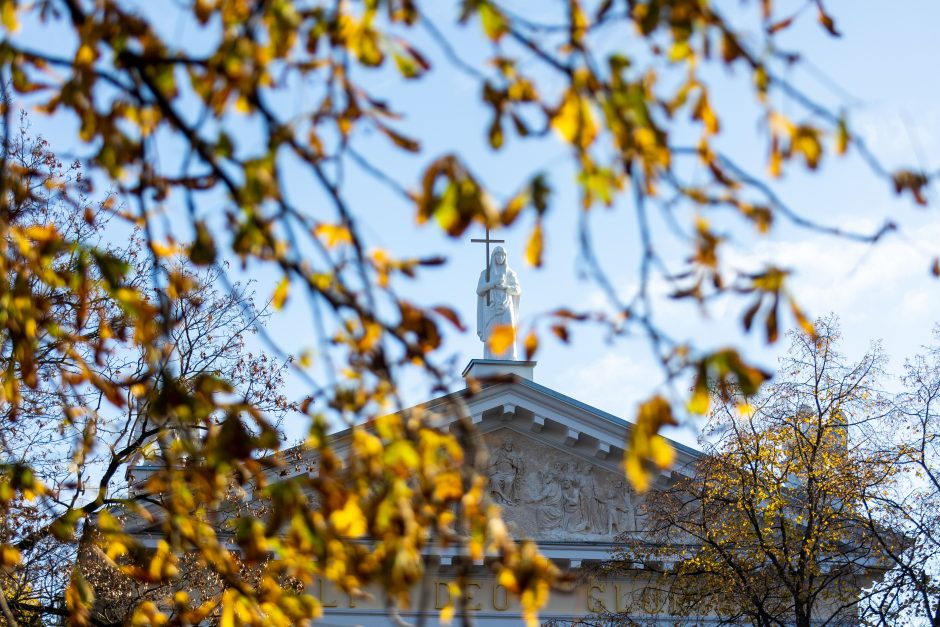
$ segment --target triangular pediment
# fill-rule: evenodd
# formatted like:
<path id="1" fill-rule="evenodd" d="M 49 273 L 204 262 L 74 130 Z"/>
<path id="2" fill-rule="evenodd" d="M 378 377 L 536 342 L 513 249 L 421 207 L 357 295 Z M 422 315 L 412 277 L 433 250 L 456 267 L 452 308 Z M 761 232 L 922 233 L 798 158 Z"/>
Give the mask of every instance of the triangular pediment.
<path id="1" fill-rule="evenodd" d="M 489 454 L 489 494 L 502 508 L 514 536 L 562 545 L 614 543 L 616 535 L 643 527 L 642 497 L 634 492 L 625 479 L 622 462 L 632 426 L 629 422 L 522 378 L 513 376 L 473 391 L 463 390 L 430 401 L 419 406 L 422 414 L 436 416 L 435 422 L 443 428 L 456 425 L 461 416 L 472 421 Z M 654 479 L 654 488 L 667 486 L 673 473 L 691 473 L 698 452 L 674 442 L 678 457 L 674 468 Z M 333 434 L 335 450 L 341 457 L 349 453 L 350 431 Z M 297 451 L 305 459 L 309 453 Z"/>
<path id="2" fill-rule="evenodd" d="M 545 387 L 519 377 L 510 377 L 506 381 L 491 385 L 471 394 L 464 391 L 428 403 L 425 407 L 445 416 L 453 411 L 453 398 L 457 396 L 479 432 L 484 434 L 507 427 L 616 473 L 621 472 L 624 453 L 633 425 L 627 421 Z M 681 473 L 689 472 L 699 452 L 679 443 L 670 441 L 678 453 L 674 470 Z"/>
<path id="3" fill-rule="evenodd" d="M 512 377 L 505 381 L 490 385 L 472 394 L 464 393 L 459 397 L 463 408 L 475 424 L 489 452 L 489 489 L 491 497 L 501 506 L 515 536 L 560 543 L 596 543 L 613 542 L 618 534 L 642 529 L 644 509 L 641 496 L 631 489 L 624 475 L 622 461 L 632 427 L 631 423 L 519 377 Z M 678 453 L 675 469 L 657 477 L 653 486 L 665 487 L 672 472 L 691 472 L 697 452 L 678 443 L 673 443 Z M 429 404 L 427 408 L 445 413 L 452 410 L 453 396 Z"/>

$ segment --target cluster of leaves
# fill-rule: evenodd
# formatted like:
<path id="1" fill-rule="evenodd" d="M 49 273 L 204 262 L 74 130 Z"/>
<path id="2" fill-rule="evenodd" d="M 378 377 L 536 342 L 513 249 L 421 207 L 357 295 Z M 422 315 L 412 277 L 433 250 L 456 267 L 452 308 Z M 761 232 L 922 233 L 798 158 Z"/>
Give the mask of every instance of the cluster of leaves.
<path id="1" fill-rule="evenodd" d="M 541 172 L 526 173 L 509 199 L 498 207 L 487 185 L 459 155 L 441 155 L 426 167 L 415 190 L 389 177 L 358 149 L 362 135 L 374 130 L 400 152 L 419 152 L 422 144 L 396 128 L 399 113 L 369 87 L 376 72 L 395 72 L 405 81 L 420 79 L 441 59 L 479 82 L 482 102 L 493 112 L 488 134 L 492 149 L 552 134 L 569 149 L 577 171 L 583 207 L 579 239 L 590 275 L 606 290 L 615 314 L 585 314 L 617 334 L 643 332 L 672 378 L 698 372 L 698 388 L 751 391 L 766 377 L 733 351 L 704 352 L 676 341 L 657 322 L 649 286 L 658 277 L 674 287 L 674 296 L 703 304 L 724 293 L 756 296 L 741 318 L 746 328 L 762 317 L 769 341 L 778 337 L 780 303 L 790 303 L 796 321 L 808 327 L 779 267 L 745 275 L 726 265 L 716 215 L 727 208 L 762 235 L 781 219 L 836 235 L 876 241 L 887 229 L 859 236 L 811 222 L 784 204 L 760 178 L 735 163 L 714 144 L 724 120 L 700 68 L 711 63 L 744 70 L 764 115 L 768 173 L 777 177 L 796 162 L 817 169 L 828 140 L 837 154 L 852 148 L 897 189 L 920 200 L 932 177 L 915 171 L 887 173 L 847 124 L 779 77 L 775 70 L 795 60 L 776 46 L 773 37 L 795 20 L 777 16 L 773 0 L 760 1 L 761 41 L 754 47 L 714 3 L 697 0 L 567 0 L 546 25 L 493 0 L 460 1 L 455 21 L 479 28 L 494 51 L 487 71 L 461 58 L 417 0 L 321 3 L 284 0 L 200 0 L 178 5 L 178 23 L 199 30 L 198 44 L 166 38 L 152 9 L 114 0 L 0 0 L 2 89 L 78 126 L 89 174 L 79 180 L 50 179 L 49 188 L 81 217 L 90 180 L 105 181 L 120 201 L 103 209 L 140 230 L 151 271 L 134 273 L 134 264 L 71 233 L 58 222 L 17 220 L 18 206 L 39 201 L 34 167 L 13 164 L 8 123 L 0 172 L 0 322 L 6 370 L 0 390 L 11 421 L 26 419 L 33 389 L 50 389 L 69 428 L 80 432 L 75 462 L 79 467 L 102 441 L 98 415 L 105 409 L 142 418 L 130 441 L 116 448 L 102 475 L 108 481 L 138 450 L 153 442 L 167 465 L 146 488 L 160 497 L 147 509 L 168 543 L 152 560 L 193 552 L 224 581 L 224 622 L 287 623 L 315 615 L 317 605 L 308 593 L 287 590 L 279 577 L 325 576 L 352 590 L 378 580 L 396 601 L 420 572 L 419 549 L 437 534 L 451 534 L 444 511 L 452 507 L 468 554 L 493 545 L 509 588 L 523 597 L 531 620 L 557 574 L 527 547 L 516 548 L 505 536 L 472 462 L 461 473 L 462 498 L 435 476 L 455 472 L 455 450 L 472 451 L 472 428 L 427 440 L 437 427 L 421 415 L 383 436 L 358 436 L 366 463 L 342 464 L 323 437 L 324 413 L 352 424 L 402 408 L 396 385 L 405 370 L 417 367 L 442 389 L 450 373 L 436 362 L 444 321 L 462 326 L 452 310 L 401 301 L 394 286 L 441 259 L 401 259 L 369 247 L 342 183 L 344 165 L 353 163 L 413 204 L 417 222 L 433 221 L 455 238 L 472 226 L 511 226 L 526 214 L 534 221 L 525 256 L 534 267 L 542 263 L 550 188 Z M 260 380 L 257 372 L 206 371 L 182 380 L 185 316 L 177 307 L 201 285 L 176 261 L 181 254 L 225 283 L 224 261 L 264 262 L 281 275 L 270 297 L 276 309 L 308 298 L 320 381 L 311 376 L 310 448 L 324 459 L 315 488 L 322 510 L 311 507 L 301 486 L 271 487 L 261 455 L 279 447 L 264 400 L 243 392 L 233 379 Z M 612 205 L 630 193 L 643 251 L 637 293 L 621 299 L 591 249 L 588 216 L 595 205 Z M 247 518 L 239 529 L 246 554 L 273 550 L 278 557 L 256 583 L 250 583 L 212 524 L 232 485 L 255 488 L 276 504 Z M 655 397 L 643 406 L 626 464 L 636 486 L 673 459 L 658 431 L 678 414 L 675 398 Z M 692 221 L 678 226 L 690 242 L 681 269 L 671 268 L 648 224 L 653 205 L 670 217 L 677 201 L 694 207 Z M 359 552 L 354 536 L 369 532 L 389 551 L 381 564 L 348 564 Z M 298 170 L 321 192 L 319 204 L 292 198 L 284 179 Z M 73 621 L 87 620 L 90 594 L 76 577 L 66 599 Z M 88 502 L 63 504 L 69 524 L 113 501 L 105 489 Z M 180 598 L 160 606 L 140 605 L 141 621 L 199 609 Z M 642 45 L 637 53 L 604 49 L 595 42 L 612 31 Z M 693 183 L 683 179 L 682 160 L 703 165 L 708 177 Z M 563 341 L 578 317 L 558 315 L 550 328 Z M 102 372 L 130 346 L 137 356 L 127 369 Z M 164 216 L 184 210 L 187 235 L 178 235 Z M 838 32 L 820 0 L 814 1 L 822 28 Z M 363 476 L 382 477 L 383 491 L 365 494 Z M 26 496 L 15 464 L 3 482 Z M 395 522 L 383 517 L 391 504 L 415 517 Z M 130 574 L 171 578 L 172 570 L 159 566 Z M 792 117 L 773 104 L 772 93 L 797 106 Z M 289 545 L 281 536 L 288 519 L 298 525 Z M 708 411 L 699 392 L 689 405 L 694 412 Z M 418 50 L 418 28 L 430 35 L 428 49 Z M 313 352 L 294 362 L 305 377 Z M 43 35 L 43 46 L 16 32 Z M 530 357 L 538 347 L 537 338 L 525 341 Z M 307 85 L 303 98 L 283 97 Z M 687 143 L 680 128 L 695 128 Z M 407 470 L 413 483 L 397 480 Z M 80 475 L 72 493 L 82 494 Z"/>

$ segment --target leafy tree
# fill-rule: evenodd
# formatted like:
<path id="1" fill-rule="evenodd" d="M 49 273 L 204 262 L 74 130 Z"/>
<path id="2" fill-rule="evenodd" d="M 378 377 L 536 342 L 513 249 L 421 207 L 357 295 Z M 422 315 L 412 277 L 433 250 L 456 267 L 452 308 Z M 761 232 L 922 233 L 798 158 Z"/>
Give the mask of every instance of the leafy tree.
<path id="1" fill-rule="evenodd" d="M 940 589 L 936 583 L 940 543 L 940 476 L 937 467 L 937 442 L 938 425 L 937 402 L 940 392 L 940 349 L 934 344 L 905 364 L 905 392 L 898 396 L 893 417 L 893 429 L 898 465 L 905 473 L 896 489 L 875 490 L 868 509 L 872 531 L 879 540 L 879 549 L 889 558 L 892 568 L 866 604 L 876 623 L 887 625 L 903 622 L 940 625 Z M 934 330 L 935 338 L 940 337 L 940 327 Z"/>
<path id="2" fill-rule="evenodd" d="M 150 571 L 171 579 L 166 557 L 196 551 L 227 586 L 224 606 L 247 622 L 288 623 L 315 616 L 319 604 L 309 592 L 288 590 L 278 582 L 325 576 L 352 593 L 378 582 L 399 605 L 423 572 L 421 549 L 434 540 L 461 545 L 473 558 L 492 548 L 501 574 L 533 620 L 557 574 L 531 547 L 514 544 L 485 493 L 470 419 L 455 405 L 462 429 L 442 434 L 425 415 L 381 423 L 377 435 L 360 433 L 354 438 L 353 463 L 344 471 L 325 436 L 330 420 L 354 424 L 402 407 L 396 384 L 411 370 L 426 375 L 431 390 L 445 389 L 454 374 L 439 358 L 443 324 L 462 325 L 452 309 L 400 298 L 401 283 L 441 258 L 397 258 L 365 239 L 364 214 L 350 202 L 342 173 L 353 166 L 375 177 L 411 206 L 419 223 L 433 222 L 455 238 L 472 225 L 510 226 L 526 215 L 534 223 L 525 252 L 530 264 L 541 264 L 552 187 L 543 172 L 525 172 L 509 197 L 499 197 L 461 154 L 437 155 L 411 182 L 394 180 L 375 159 L 365 136 L 373 130 L 398 153 L 420 152 L 422 138 L 406 136 L 396 121 L 400 107 L 377 92 L 375 76 L 417 80 L 433 68 L 451 67 L 475 82 L 492 117 L 486 133 L 495 152 L 511 141 L 542 141 L 551 134 L 569 150 L 581 193 L 579 240 L 588 275 L 605 290 L 615 313 L 558 310 L 543 314 L 524 342 L 531 358 L 546 326 L 564 341 L 577 321 L 606 325 L 614 335 L 645 333 L 669 377 L 695 376 L 692 398 L 654 396 L 640 408 L 625 464 L 633 484 L 643 488 L 655 467 L 669 467 L 674 455 L 658 431 L 677 419 L 676 403 L 707 413 L 710 392 L 753 394 L 767 376 L 732 349 L 709 350 L 675 340 L 656 317 L 650 285 L 665 280 L 677 298 L 705 305 L 720 296 L 747 298 L 741 321 L 776 341 L 786 314 L 807 331 L 812 329 L 788 285 L 788 271 L 772 264 L 757 272 L 731 267 L 721 254 L 735 241 L 725 233 L 768 233 L 782 223 L 875 243 L 893 224 L 861 234 L 815 222 L 790 207 L 761 176 L 723 153 L 715 137 L 734 120 L 717 106 L 705 68 L 721 65 L 736 70 L 757 105 L 771 179 L 794 167 L 819 168 L 828 153 L 856 152 L 887 185 L 923 204 L 930 176 L 917 170 L 887 171 L 842 115 L 832 112 L 785 79 L 797 57 L 777 45 L 777 34 L 810 15 L 833 37 L 839 32 L 821 0 L 787 13 L 771 0 L 748 5 L 761 29 L 752 38 L 716 4 L 699 0 L 570 0 L 552 5 L 544 22 L 516 12 L 508 1 L 463 0 L 452 7 L 459 27 L 477 30 L 491 57 L 486 65 L 462 57 L 432 17 L 429 2 L 402 0 L 323 3 L 286 0 L 198 0 L 175 4 L 175 22 L 200 33 L 194 40 L 174 41 L 152 4 L 107 0 L 0 0 L 0 70 L 4 94 L 77 124 L 86 175 L 56 190 L 75 207 L 94 181 L 117 195 L 105 211 L 140 228 L 153 269 L 145 285 L 115 256 L 52 225 L 24 225 L 15 221 L 16 207 L 39 197 L 30 168 L 10 167 L 9 149 L 0 156 L 0 266 L 0 331 L 8 360 L 1 392 L 12 416 L 27 412 L 29 390 L 52 384 L 64 414 L 83 426 L 82 449 L 93 450 L 100 433 L 85 428 L 97 395 L 115 412 L 140 405 L 167 466 L 152 485 L 163 489 L 167 550 L 155 553 Z M 260 263 L 280 274 L 272 305 L 307 297 L 316 353 L 300 355 L 294 366 L 310 385 L 308 447 L 327 461 L 319 476 L 269 486 L 258 456 L 277 447 L 269 416 L 249 399 L 233 399 L 225 378 L 206 374 L 191 385 L 180 385 L 174 331 L 181 323 L 175 303 L 189 291 L 186 275 L 164 261 L 183 249 L 192 263 L 227 275 L 223 262 Z M 643 250 L 635 293 L 619 294 L 591 249 L 590 211 L 628 198 Z M 273 505 L 263 517 L 245 519 L 244 553 L 274 551 L 257 586 L 242 577 L 233 554 L 220 543 L 200 504 L 217 505 L 232 481 L 252 485 Z M 125 341 L 137 347 L 142 360 L 115 380 L 100 375 L 98 363 L 124 354 L 105 333 L 83 334 L 90 299 L 99 294 L 114 306 Z M 8 463 L 0 506 L 28 495 L 54 499 L 28 464 Z M 76 576 L 65 595 L 72 621 L 85 621 L 92 591 Z M 674 257 L 649 223 L 654 213 L 676 227 L 686 242 Z M 71 326 L 51 313 L 53 291 L 75 302 Z M 73 524 L 90 512 L 76 500 L 53 522 Z M 114 548 L 131 541 L 113 524 L 101 532 Z M 304 177 L 305 195 L 299 199 L 285 182 L 288 171 Z M 373 538 L 379 561 L 362 559 L 364 534 Z M 183 603 L 174 612 L 196 620 L 202 610 Z M 20 560 L 16 546 L 4 544 L 4 562 Z M 706 177 L 691 177 L 688 163 L 703 165 Z M 311 490 L 321 498 L 315 510 L 304 496 Z M 59 266 L 63 252 L 75 256 L 75 265 Z M 632 42 L 615 50 L 601 41 Z M 140 620 L 157 620 L 149 605 Z"/>
<path id="3" fill-rule="evenodd" d="M 126 314 L 100 285 L 102 277 L 89 272 L 91 280 L 83 302 L 76 293 L 56 284 L 33 292 L 36 303 L 57 327 L 56 332 L 36 337 L 35 382 L 22 388 L 20 404 L 6 404 L 0 422 L 3 464 L 28 470 L 42 484 L 43 500 L 9 492 L 0 534 L 9 546 L 4 556 L 17 568 L 1 579 L 9 623 L 40 624 L 44 615 L 67 615 L 61 600 L 79 551 L 75 535 L 78 522 L 105 508 L 151 498 L 144 492 L 128 496 L 121 471 L 130 461 L 159 453 L 158 429 L 151 422 L 147 395 L 133 382 L 144 375 L 146 352 L 126 335 Z M 278 423 L 292 407 L 282 393 L 287 364 L 249 351 L 246 340 L 270 314 L 269 309 L 256 310 L 249 287 L 237 284 L 223 294 L 216 286 L 220 276 L 217 270 L 194 271 L 190 265 L 165 263 L 179 293 L 172 303 L 171 350 L 163 358 L 173 368 L 175 387 L 191 389 L 207 376 L 223 376 L 236 392 Z M 68 181 L 83 179 L 80 164 L 62 165 L 44 139 L 32 136 L 25 114 L 7 154 L 8 166 L 30 174 L 30 192 L 11 217 L 21 229 L 56 229 L 72 243 L 55 251 L 50 264 L 57 273 L 75 275 L 88 250 L 125 273 L 125 285 L 147 288 L 151 259 L 142 254 L 143 240 L 134 232 L 122 249 L 104 244 L 103 235 L 110 214 L 105 207 L 86 201 L 75 208 L 58 193 Z M 100 385 L 66 388 L 60 380 L 88 367 Z M 9 376 L 26 377 L 7 344 L 0 360 Z M 106 401 L 105 394 L 122 395 L 128 400 L 120 412 Z M 68 338 L 83 337 L 74 349 L 68 345 Z M 93 342 L 105 344 L 96 355 Z M 148 301 L 158 301 L 155 293 L 148 292 Z M 82 534 L 91 529 L 84 523 Z"/>
<path id="4" fill-rule="evenodd" d="M 723 624 L 794 625 L 857 624 L 862 590 L 891 566 L 883 547 L 867 525 L 866 508 L 873 495 L 890 489 L 899 470 L 885 445 L 884 423 L 880 422 L 889 407 L 878 391 L 885 357 L 877 346 L 853 364 L 838 353 L 839 331 L 833 318 L 817 321 L 817 337 L 792 332 L 789 354 L 781 359 L 778 378 L 754 398 L 735 394 L 729 402 L 720 403 L 711 414 L 704 457 L 680 474 L 663 492 L 650 492 L 646 498 L 648 531 L 630 539 L 612 567 L 616 572 L 627 572 L 649 584 L 629 600 L 632 611 L 652 607 L 679 616 L 713 616 Z"/>
<path id="5" fill-rule="evenodd" d="M 94 412 L 63 415 L 64 407 L 100 407 L 105 392 L 100 388 L 61 388 L 61 380 L 91 364 L 95 376 L 105 380 L 109 371 L 126 366 L 126 359 L 108 352 L 101 361 L 96 361 L 93 347 L 120 333 L 120 313 L 92 281 L 82 290 L 70 290 L 57 281 L 42 282 L 14 272 L 5 275 L 5 288 L 19 293 L 22 305 L 33 307 L 31 314 L 58 327 L 54 332 L 35 324 L 32 331 L 36 349 L 24 368 L 13 343 L 5 335 L 2 350 L 5 392 L 20 397 L 20 403 L 4 403 L 0 426 L 4 467 L 18 468 L 34 481 L 39 480 L 49 497 L 42 503 L 35 502 L 35 488 L 19 493 L 9 491 L 10 484 L 4 480 L 6 506 L 2 532 L 5 544 L 24 543 L 20 553 L 9 547 L 6 552 L 7 565 L 16 564 L 16 571 L 3 577 L 5 620 L 13 625 L 12 614 L 22 623 L 34 624 L 45 612 L 65 614 L 60 602 L 74 555 L 74 545 L 58 541 L 53 532 L 55 519 L 95 490 L 86 471 L 98 461 L 90 454 L 90 436 L 104 443 L 112 438 L 105 423 L 100 436 L 96 430 L 98 422 Z M 73 203 L 61 191 L 68 184 L 82 185 L 83 173 L 80 163 L 62 164 L 44 140 L 31 135 L 28 117 L 21 115 L 18 125 L 8 134 L 4 155 L 7 167 L 23 174 L 23 188 L 13 193 L 9 222 L 24 233 L 51 234 L 55 229 L 72 242 L 87 246 L 88 250 L 53 245 L 48 253 L 48 274 L 67 275 L 89 260 L 87 255 L 99 242 L 105 225 L 87 217 L 99 213 L 81 192 Z M 95 250 L 105 264 L 116 263 L 118 250 Z M 29 255 L 29 239 L 7 241 Z M 85 338 L 74 355 L 68 338 L 79 336 Z M 22 296 L 32 291 L 28 303 Z M 28 325 L 29 314 L 20 320 Z M 91 271 L 88 278 L 101 278 Z"/>

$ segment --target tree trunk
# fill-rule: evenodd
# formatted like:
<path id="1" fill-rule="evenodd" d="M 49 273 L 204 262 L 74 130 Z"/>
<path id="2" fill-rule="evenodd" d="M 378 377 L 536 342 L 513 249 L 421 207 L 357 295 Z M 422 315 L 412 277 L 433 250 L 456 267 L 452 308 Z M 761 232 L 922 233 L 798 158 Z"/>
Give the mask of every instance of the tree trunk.
<path id="1" fill-rule="evenodd" d="M 812 613 L 808 604 L 804 602 L 798 601 L 795 604 L 795 618 L 794 627 L 811 627 Z"/>

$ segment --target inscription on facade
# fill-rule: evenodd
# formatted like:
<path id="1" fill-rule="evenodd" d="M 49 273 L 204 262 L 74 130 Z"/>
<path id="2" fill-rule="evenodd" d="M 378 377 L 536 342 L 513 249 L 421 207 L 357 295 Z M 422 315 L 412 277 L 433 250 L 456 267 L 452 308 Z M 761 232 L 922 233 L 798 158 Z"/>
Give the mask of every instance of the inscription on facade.
<path id="1" fill-rule="evenodd" d="M 554 591 L 543 614 L 547 616 L 554 612 L 568 615 L 573 614 L 603 613 L 609 611 L 627 611 L 629 598 L 639 590 L 630 581 L 602 581 L 583 585 L 570 592 Z M 462 592 L 466 610 L 472 613 L 505 613 L 515 615 L 521 613 L 518 602 L 503 585 L 490 578 L 470 579 Z M 354 598 L 340 591 L 331 583 L 319 580 L 314 588 L 325 608 L 337 610 L 378 610 L 386 608 L 380 592 L 375 591 L 365 598 Z M 433 599 L 433 607 L 423 608 L 436 613 L 450 605 L 460 607 L 454 595 L 459 594 L 452 579 L 437 578 L 433 582 L 433 594 L 428 603 Z M 419 591 L 412 593 L 412 601 L 421 598 Z M 413 605 L 406 610 L 417 611 L 422 609 Z"/>

